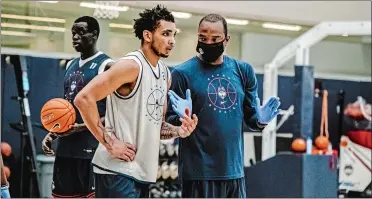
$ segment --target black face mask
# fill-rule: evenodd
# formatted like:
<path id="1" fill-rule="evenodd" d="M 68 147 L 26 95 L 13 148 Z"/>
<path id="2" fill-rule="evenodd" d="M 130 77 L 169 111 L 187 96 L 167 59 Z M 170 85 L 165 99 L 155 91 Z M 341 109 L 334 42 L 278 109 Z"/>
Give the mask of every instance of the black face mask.
<path id="1" fill-rule="evenodd" d="M 200 53 L 204 61 L 208 62 L 209 63 L 216 61 L 223 53 L 224 51 L 224 46 L 223 44 L 224 40 L 220 42 L 212 44 L 206 44 L 199 41 L 198 42 L 196 49 L 197 52 Z"/>

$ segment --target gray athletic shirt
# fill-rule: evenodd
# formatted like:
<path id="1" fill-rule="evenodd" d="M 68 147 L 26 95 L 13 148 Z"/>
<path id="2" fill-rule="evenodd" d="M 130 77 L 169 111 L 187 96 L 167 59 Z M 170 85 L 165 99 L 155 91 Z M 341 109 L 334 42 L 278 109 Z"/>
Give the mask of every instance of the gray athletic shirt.
<path id="1" fill-rule="evenodd" d="M 160 138 L 160 132 L 163 116 L 164 108 L 167 99 L 168 81 L 170 74 L 169 70 L 161 60 L 154 68 L 147 59 L 141 50 L 137 50 L 128 54 L 120 59 L 130 59 L 135 61 L 140 67 L 140 71 L 133 91 L 128 96 L 122 96 L 116 92 L 112 93 L 107 97 L 106 108 L 105 124 L 107 131 L 115 133 L 118 139 L 136 145 L 137 151 L 133 162 L 128 162 L 115 158 L 110 157 L 109 153 L 101 143 L 96 151 L 92 162 L 94 166 L 94 172 L 102 174 L 122 174 L 141 182 L 154 183 L 157 175 Z"/>

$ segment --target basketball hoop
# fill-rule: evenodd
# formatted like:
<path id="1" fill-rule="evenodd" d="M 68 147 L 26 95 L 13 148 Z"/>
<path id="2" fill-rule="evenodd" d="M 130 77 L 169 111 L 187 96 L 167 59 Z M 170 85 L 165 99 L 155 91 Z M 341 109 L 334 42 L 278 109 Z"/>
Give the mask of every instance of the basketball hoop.
<path id="1" fill-rule="evenodd" d="M 120 2 L 118 1 L 96 1 L 96 8 L 95 8 L 93 16 L 100 19 L 114 19 L 119 17 L 120 6 L 119 5 Z"/>

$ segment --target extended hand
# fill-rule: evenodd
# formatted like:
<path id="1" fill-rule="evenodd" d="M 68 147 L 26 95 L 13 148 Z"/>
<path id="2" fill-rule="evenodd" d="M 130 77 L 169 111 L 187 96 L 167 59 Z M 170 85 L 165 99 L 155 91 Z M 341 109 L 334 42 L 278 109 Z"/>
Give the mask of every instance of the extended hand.
<path id="1" fill-rule="evenodd" d="M 82 131 L 87 129 L 86 125 L 84 123 L 80 124 L 76 123 L 74 124 L 69 126 L 69 130 L 63 133 L 63 134 L 68 135 L 78 132 Z"/>
<path id="2" fill-rule="evenodd" d="M 191 119 L 188 115 L 184 114 L 182 119 L 181 117 L 180 120 L 182 123 L 178 130 L 178 135 L 182 138 L 188 137 L 195 129 L 198 123 L 198 118 L 194 113 L 193 115 L 193 119 Z"/>
<path id="3" fill-rule="evenodd" d="M 257 96 L 256 101 L 256 107 L 255 105 L 256 112 L 258 115 L 258 122 L 262 124 L 267 124 L 280 113 L 280 109 L 278 109 L 280 105 L 280 103 L 279 98 L 273 97 L 272 97 L 262 106 L 261 107 L 260 100 Z"/>
<path id="4" fill-rule="evenodd" d="M 53 149 L 52 150 L 52 145 L 53 141 L 57 139 L 58 137 L 54 135 L 52 134 L 54 133 L 48 133 L 44 138 L 42 142 L 42 149 L 46 155 L 51 156 L 53 156 L 55 153 Z"/>
<path id="5" fill-rule="evenodd" d="M 187 89 L 186 92 L 186 99 L 183 99 L 177 95 L 174 91 L 170 90 L 169 90 L 168 94 L 171 102 L 172 103 L 172 107 L 173 109 L 179 117 L 183 117 L 185 113 L 190 117 L 191 117 L 192 113 L 192 101 L 190 91 L 190 89 Z"/>
<path id="6" fill-rule="evenodd" d="M 110 151 L 108 148 L 108 151 L 112 157 L 116 158 L 129 162 L 133 161 L 136 153 L 136 147 L 133 145 L 129 143 L 120 141 L 121 140 L 117 139 L 115 135 L 113 135 L 111 136 L 112 142 Z"/>

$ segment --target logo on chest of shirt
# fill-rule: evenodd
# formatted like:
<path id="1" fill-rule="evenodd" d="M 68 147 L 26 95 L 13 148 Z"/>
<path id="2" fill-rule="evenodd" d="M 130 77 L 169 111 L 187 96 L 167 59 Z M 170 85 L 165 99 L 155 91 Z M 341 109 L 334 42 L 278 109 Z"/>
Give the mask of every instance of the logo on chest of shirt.
<path id="1" fill-rule="evenodd" d="M 66 99 L 71 103 L 74 98 L 79 91 L 84 87 L 84 73 L 83 75 L 82 71 L 74 71 L 74 72 L 70 74 L 68 79 L 67 80 L 66 85 L 67 83 L 68 88 L 65 94 L 65 99 Z"/>
<path id="2" fill-rule="evenodd" d="M 231 109 L 235 109 L 238 104 L 237 103 L 237 93 L 236 88 L 233 84 L 229 77 L 228 77 L 224 75 L 220 76 L 218 73 L 216 76 L 212 75 L 208 80 L 209 81 L 207 90 L 209 102 L 209 107 L 212 107 L 215 111 L 219 111 L 221 113 L 227 113 L 231 111 Z"/>
<path id="3" fill-rule="evenodd" d="M 149 95 L 147 99 L 147 103 L 146 106 L 147 112 L 146 117 L 148 117 L 149 121 L 153 121 L 155 125 L 156 124 L 160 124 L 161 121 L 163 117 L 163 109 L 165 101 L 165 97 L 163 89 L 161 86 L 156 85 L 155 88 L 151 88 L 152 92 Z"/>

